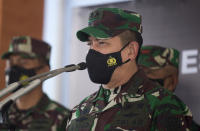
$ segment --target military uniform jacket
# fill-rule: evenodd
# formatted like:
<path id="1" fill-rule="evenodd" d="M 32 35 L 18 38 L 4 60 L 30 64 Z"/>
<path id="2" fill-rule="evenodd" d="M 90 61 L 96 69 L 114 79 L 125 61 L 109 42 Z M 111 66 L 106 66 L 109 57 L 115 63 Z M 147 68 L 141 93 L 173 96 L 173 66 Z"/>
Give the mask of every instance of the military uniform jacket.
<path id="1" fill-rule="evenodd" d="M 66 130 L 69 131 L 182 131 L 189 130 L 190 124 L 192 119 L 192 115 L 190 111 L 187 106 L 180 101 L 177 97 L 170 92 L 151 81 L 145 76 L 143 71 L 139 70 L 126 84 L 113 90 L 109 90 L 110 94 L 101 86 L 98 92 L 95 93 L 86 98 L 77 106 L 72 110 L 72 116 L 70 121 L 68 122 Z"/>
<path id="2" fill-rule="evenodd" d="M 15 128 L 16 131 L 61 131 L 65 130 L 67 119 L 68 119 L 70 115 L 70 111 L 57 103 L 49 99 L 47 95 L 44 94 L 43 96 L 36 106 L 28 110 L 19 110 L 16 106 L 16 104 L 12 104 L 8 111 L 8 122 L 11 126 Z"/>

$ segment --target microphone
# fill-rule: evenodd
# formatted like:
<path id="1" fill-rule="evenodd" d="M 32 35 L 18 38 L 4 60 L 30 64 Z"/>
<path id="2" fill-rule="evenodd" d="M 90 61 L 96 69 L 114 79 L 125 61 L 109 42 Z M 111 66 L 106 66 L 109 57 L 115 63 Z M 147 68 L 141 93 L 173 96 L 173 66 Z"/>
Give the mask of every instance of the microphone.
<path id="1" fill-rule="evenodd" d="M 68 65 L 64 67 L 66 68 L 73 67 L 74 65 L 75 69 L 73 71 L 73 69 L 69 71 L 65 71 L 67 72 L 71 72 L 74 71 L 78 69 L 78 70 L 82 70 L 86 69 L 86 63 L 84 62 L 82 62 L 77 65 L 77 66 L 74 64 Z"/>
<path id="2" fill-rule="evenodd" d="M 85 62 L 82 62 L 78 64 L 79 68 L 78 70 L 84 70 L 88 67 L 87 66 Z"/>
<path id="3" fill-rule="evenodd" d="M 65 66 L 64 68 L 56 69 L 51 71 L 36 75 L 32 77 L 27 78 L 27 79 L 16 82 L 13 83 L 9 85 L 5 88 L 1 90 L 0 91 L 0 98 L 4 96 L 10 92 L 14 91 L 19 86 L 26 82 L 30 82 L 37 79 L 40 79 L 41 82 L 40 83 L 47 79 L 48 79 L 57 75 L 63 72 L 71 72 L 77 70 L 82 70 L 86 69 L 86 63 L 84 62 L 82 62 L 78 64 L 77 65 L 73 64 Z"/>
<path id="4" fill-rule="evenodd" d="M 9 90 L 8 91 L 5 87 L 5 90 L 0 91 L 0 95 L 1 97 L 14 90 L 20 85 L 24 82 L 29 82 L 29 84 L 24 87 L 20 88 L 14 93 L 10 95 L 4 99 L 0 102 L 0 111 L 4 106 L 4 105 L 8 103 L 9 102 L 13 101 L 29 92 L 32 90 L 44 81 L 59 74 L 63 72 L 71 72 L 77 70 L 83 70 L 87 67 L 85 62 L 82 62 L 77 65 L 71 64 L 72 65 L 68 65 L 63 68 L 58 69 L 48 72 L 40 74 L 37 75 L 29 78 L 25 80 L 16 82 L 12 84 L 8 85 Z"/>

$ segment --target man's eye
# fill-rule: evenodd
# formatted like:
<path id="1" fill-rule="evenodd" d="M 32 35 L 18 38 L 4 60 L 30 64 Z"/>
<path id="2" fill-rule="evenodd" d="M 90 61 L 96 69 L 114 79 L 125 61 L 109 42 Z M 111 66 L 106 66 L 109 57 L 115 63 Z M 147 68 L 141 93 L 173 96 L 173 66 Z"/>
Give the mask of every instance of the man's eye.
<path id="1" fill-rule="evenodd" d="M 105 42 L 99 42 L 100 45 L 105 44 Z"/>
<path id="2" fill-rule="evenodd" d="M 87 45 L 90 46 L 91 44 L 91 42 L 88 42 Z"/>

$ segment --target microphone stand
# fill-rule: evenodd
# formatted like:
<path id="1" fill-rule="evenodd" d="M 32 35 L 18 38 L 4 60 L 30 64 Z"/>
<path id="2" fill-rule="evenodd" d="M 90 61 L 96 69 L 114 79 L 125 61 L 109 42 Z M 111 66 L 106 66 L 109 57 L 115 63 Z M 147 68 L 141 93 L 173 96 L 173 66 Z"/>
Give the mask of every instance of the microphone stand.
<path id="1" fill-rule="evenodd" d="M 2 93 L 0 90 L 0 97 L 1 97 L 16 89 L 17 89 L 18 85 L 19 86 L 25 82 L 27 82 L 31 81 L 28 85 L 19 89 L 15 92 L 1 101 L 0 102 L 0 112 L 2 112 L 3 119 L 3 116 L 5 121 L 7 118 L 7 110 L 10 106 L 15 100 L 31 91 L 39 85 L 44 81 L 48 79 L 58 75 L 64 72 L 71 72 L 77 70 L 82 70 L 86 69 L 86 64 L 83 62 L 77 65 L 71 64 L 73 65 L 64 66 L 66 67 L 58 69 L 48 72 L 44 73 L 28 78 L 28 79 L 17 82 L 14 83 L 9 85 L 7 88 L 10 88 L 8 89 L 2 90 Z M 8 129 L 13 129 L 13 127 L 6 124 L 0 124 L 0 130 L 1 128 L 2 127 Z"/>
<path id="2" fill-rule="evenodd" d="M 40 78 L 44 76 L 46 76 L 50 74 L 52 74 L 56 72 L 58 72 L 63 69 L 66 68 L 68 68 L 68 70 L 74 71 L 73 69 L 78 67 L 76 66 L 86 66 L 82 64 L 86 64 L 82 62 L 83 63 L 80 63 L 77 65 L 72 64 L 70 65 L 65 66 L 64 68 L 58 69 L 51 71 L 36 75 L 32 77 L 28 78 L 27 79 L 16 82 L 13 83 L 9 85 L 5 88 L 1 90 L 0 91 L 0 98 L 12 91 L 14 91 L 19 86 L 26 82 L 29 82 L 38 78 Z"/>

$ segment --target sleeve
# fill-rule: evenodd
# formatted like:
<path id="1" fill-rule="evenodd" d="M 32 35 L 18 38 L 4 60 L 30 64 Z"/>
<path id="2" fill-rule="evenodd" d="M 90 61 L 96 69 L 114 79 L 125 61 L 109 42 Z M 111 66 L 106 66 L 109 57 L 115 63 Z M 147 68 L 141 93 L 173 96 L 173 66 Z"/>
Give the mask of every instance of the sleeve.
<path id="1" fill-rule="evenodd" d="M 179 98 L 174 95 L 170 94 L 165 94 L 159 93 L 161 94 L 156 97 L 154 97 L 153 101 L 154 105 L 152 106 L 151 106 L 153 110 L 152 111 L 152 125 L 151 130 L 154 131 L 190 131 L 192 124 L 192 114 L 190 110 Z"/>

